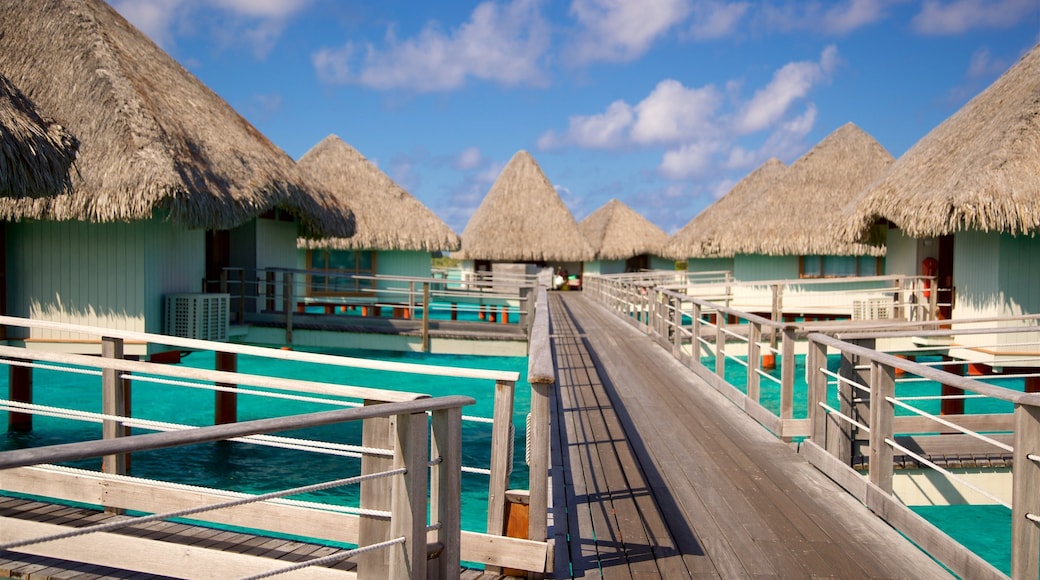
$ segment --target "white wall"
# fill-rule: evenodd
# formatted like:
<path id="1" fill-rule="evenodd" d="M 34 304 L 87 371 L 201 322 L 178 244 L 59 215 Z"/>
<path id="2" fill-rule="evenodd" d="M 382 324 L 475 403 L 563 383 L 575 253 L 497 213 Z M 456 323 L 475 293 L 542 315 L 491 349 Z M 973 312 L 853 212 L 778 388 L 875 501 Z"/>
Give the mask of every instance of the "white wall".
<path id="1" fill-rule="evenodd" d="M 198 292 L 204 275 L 204 231 L 179 228 L 161 220 L 154 219 L 142 222 L 93 224 L 82 222 L 42 222 L 12 223 L 7 225 L 8 309 L 11 315 L 61 322 L 130 330 L 155 332 L 161 330 L 163 294 L 173 292 Z M 61 335 L 38 331 L 32 334 L 33 338 L 77 338 L 65 333 Z"/>

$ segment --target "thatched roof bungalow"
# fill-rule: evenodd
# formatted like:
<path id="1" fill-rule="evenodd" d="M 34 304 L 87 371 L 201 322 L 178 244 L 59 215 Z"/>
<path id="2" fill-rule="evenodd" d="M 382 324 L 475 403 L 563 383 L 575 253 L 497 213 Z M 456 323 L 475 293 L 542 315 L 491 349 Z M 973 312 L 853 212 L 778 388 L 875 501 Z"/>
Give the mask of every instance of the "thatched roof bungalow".
<path id="1" fill-rule="evenodd" d="M 80 142 L 62 126 L 38 112 L 34 104 L 5 76 L 0 73 L 0 199 L 48 196 L 67 191 L 70 185 L 70 171 Z"/>
<path id="2" fill-rule="evenodd" d="M 719 255 L 734 255 L 734 277 L 739 280 L 793 279 L 803 277 L 825 277 L 880 274 L 880 257 L 884 252 L 883 248 L 844 240 L 836 235 L 828 225 L 842 219 L 847 204 L 891 164 L 894 159 L 877 141 L 851 122 L 834 131 L 797 160 L 769 185 L 759 191 L 753 204 L 749 204 L 728 226 L 719 230 L 716 238 Z"/>
<path id="3" fill-rule="evenodd" d="M 579 229 L 595 251 L 595 259 L 584 264 L 584 273 L 610 274 L 651 269 L 662 270 L 674 270 L 674 261 L 661 257 L 662 248 L 669 238 L 665 232 L 627 205 L 615 199 L 612 199 L 578 223 Z"/>
<path id="4" fill-rule="evenodd" d="M 355 216 L 355 234 L 348 238 L 300 238 L 297 245 L 301 250 L 301 266 L 310 271 L 325 270 L 338 273 L 378 274 L 396 276 L 430 277 L 432 253 L 458 250 L 460 238 L 427 207 L 402 188 L 355 149 L 335 135 L 329 135 L 305 154 L 298 162 L 299 168 L 330 193 L 338 204 Z M 356 292 L 361 289 L 346 278 L 338 278 L 346 286 L 321 289 L 312 287 L 311 292 L 328 293 Z"/>
<path id="5" fill-rule="evenodd" d="M 1040 313 L 1040 268 L 1036 268 L 1036 257 L 1040 252 L 1040 123 L 1040 45 L 1036 46 L 987 88 L 925 136 L 864 191 L 843 231 L 849 239 L 886 243 L 888 248 L 887 269 L 889 273 L 922 274 L 921 263 L 928 258 L 936 259 L 939 289 L 956 289 L 956 295 L 939 293 L 939 301 L 954 303 L 946 314 L 962 317 Z"/>
<path id="6" fill-rule="evenodd" d="M 541 267 L 564 267 L 572 273 L 579 272 L 583 262 L 593 259 L 594 251 L 579 230 L 577 222 L 535 160 L 527 151 L 518 151 L 503 169 L 463 231 L 461 249 L 457 256 L 464 261 L 464 270 L 491 270 L 494 263 L 529 264 Z"/>
<path id="7" fill-rule="evenodd" d="M 203 278 L 212 278 L 223 267 L 295 267 L 298 224 L 302 221 L 311 235 L 351 235 L 351 217 L 336 210 L 298 175 L 293 160 L 102 0 L 8 0 L 0 14 L 0 69 L 37 104 L 62 122 L 82 142 L 69 190 L 54 195 L 0 199 L 0 217 L 7 222 L 9 310 L 14 315 L 161 333 L 164 294 L 200 291 Z"/>
<path id="8" fill-rule="evenodd" d="M 670 238 L 664 249 L 664 254 L 674 260 L 687 260 L 689 272 L 733 271 L 733 253 L 723 253 L 719 247 L 718 236 L 741 220 L 740 214 L 756 203 L 758 194 L 781 176 L 787 166 L 778 159 L 772 158 L 743 178 L 724 195 L 702 211 Z"/>

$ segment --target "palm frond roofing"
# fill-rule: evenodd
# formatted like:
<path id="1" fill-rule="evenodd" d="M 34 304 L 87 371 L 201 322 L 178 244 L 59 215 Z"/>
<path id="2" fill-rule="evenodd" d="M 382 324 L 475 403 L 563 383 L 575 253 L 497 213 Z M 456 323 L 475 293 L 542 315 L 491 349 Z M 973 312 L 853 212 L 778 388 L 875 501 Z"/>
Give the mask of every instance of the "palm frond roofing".
<path id="1" fill-rule="evenodd" d="M 1040 45 L 1036 45 L 991 85 L 924 137 L 895 162 L 884 175 L 867 189 L 856 207 L 854 217 L 845 224 L 843 232 L 847 239 L 866 239 L 874 222 L 887 219 L 912 237 L 931 237 L 967 230 L 992 231 L 1013 234 L 1035 234 L 1040 227 Z"/>
<path id="2" fill-rule="evenodd" d="M 349 238 L 300 239 L 301 247 L 313 248 L 378 250 L 451 251 L 459 249 L 460 239 L 447 225 L 418 200 L 402 188 L 355 149 L 335 135 L 329 135 L 304 155 L 298 162 L 299 169 L 311 176 L 333 196 L 336 202 L 355 216 L 356 232 Z"/>
<path id="3" fill-rule="evenodd" d="M 105 222 L 149 219 L 156 215 L 190 228 L 224 229 L 237 226 L 277 206 L 297 214 L 317 234 L 349 236 L 352 232 L 351 216 L 333 210 L 323 193 L 311 188 L 298 175 L 292 159 L 267 139 L 219 97 L 101 0 L 6 0 L 0 14 L 0 69 L 44 110 L 58 118 L 81 142 L 70 191 L 53 196 L 0 200 L 0 219 L 43 219 Z"/>
<path id="4" fill-rule="evenodd" d="M 14 198 L 47 196 L 67 191 L 70 179 L 70 168 L 75 158 L 78 142 L 71 134 L 60 125 L 39 113 L 33 103 L 6 77 L 0 74 L 0 197 Z"/>
<path id="5" fill-rule="evenodd" d="M 849 204 L 893 162 L 892 156 L 874 139 L 854 124 L 847 123 L 827 136 L 784 171 L 777 179 L 759 193 L 728 227 L 721 230 L 718 239 L 720 255 L 750 254 L 769 255 L 883 255 L 884 248 L 861 243 L 847 242 L 837 234 L 835 225 L 847 220 Z"/>
<path id="6" fill-rule="evenodd" d="M 463 259 L 503 262 L 534 262 L 543 261 L 573 262 L 593 260 L 594 252 L 580 231 L 575 219 L 532 156 L 527 151 L 518 151 L 503 169 L 463 231 L 461 251 L 457 256 Z"/>
<path id="7" fill-rule="evenodd" d="M 578 223 L 579 229 L 595 251 L 595 260 L 622 260 L 645 254 L 659 255 L 668 238 L 665 232 L 627 205 L 615 199 L 612 199 Z"/>
<path id="8" fill-rule="evenodd" d="M 754 203 L 759 192 L 767 187 L 781 175 L 787 166 L 778 159 L 772 158 L 747 175 L 736 184 L 722 197 L 710 205 L 693 218 L 679 231 L 671 237 L 664 249 L 664 256 L 677 260 L 683 260 L 691 258 L 725 258 L 732 257 L 733 253 L 722 255 L 718 240 L 720 233 L 732 226 L 733 221 L 738 221 L 740 212 L 746 211 L 750 205 Z"/>

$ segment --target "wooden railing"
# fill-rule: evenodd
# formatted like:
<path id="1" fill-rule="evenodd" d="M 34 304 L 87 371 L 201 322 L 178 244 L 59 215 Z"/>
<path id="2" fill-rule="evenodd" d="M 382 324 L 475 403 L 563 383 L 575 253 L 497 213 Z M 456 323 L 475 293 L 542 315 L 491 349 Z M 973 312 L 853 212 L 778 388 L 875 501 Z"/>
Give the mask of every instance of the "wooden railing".
<path id="1" fill-rule="evenodd" d="M 1013 475 L 1009 493 L 990 499 L 1011 509 L 1011 578 L 1037 578 L 1040 573 L 1040 438 L 1040 394 L 1026 393 L 987 384 L 821 334 L 810 334 L 807 369 L 810 401 L 810 437 L 800 446 L 808 460 L 961 578 L 1004 578 L 1005 574 L 910 511 L 894 492 L 894 456 L 909 457 L 951 485 L 960 484 L 985 492 L 960 476 L 928 459 L 929 441 L 949 446 L 950 439 L 967 440 L 997 455 L 1010 453 Z M 1012 416 L 937 415 L 920 410 L 917 397 L 911 399 L 898 396 L 896 375 L 905 375 L 926 379 L 971 395 L 1013 404 Z M 849 459 L 859 435 L 866 435 L 867 476 L 851 467 Z M 836 352 L 843 358 L 840 372 L 828 371 L 827 355 Z M 896 410 L 909 410 L 910 416 L 896 416 Z"/>
<path id="2" fill-rule="evenodd" d="M 534 277 L 505 277 L 465 280 L 452 280 L 441 277 L 419 277 L 341 274 L 327 272 L 277 268 L 250 271 L 240 268 L 225 268 L 219 280 L 203 281 L 203 291 L 229 294 L 231 298 L 230 320 L 238 324 L 247 323 L 259 314 L 274 314 L 283 316 L 288 342 L 292 342 L 294 316 L 316 310 L 327 315 L 344 314 L 417 321 L 422 331 L 423 350 L 429 350 L 429 320 L 438 317 L 454 320 L 469 315 L 479 321 L 501 324 L 514 324 L 529 333 L 534 304 L 533 294 L 538 282 Z"/>
<path id="3" fill-rule="evenodd" d="M 877 321 L 783 322 L 693 295 L 698 292 L 686 287 L 681 292 L 630 279 L 620 283 L 587 275 L 585 293 L 652 338 L 774 434 L 786 440 L 796 440 L 811 461 L 893 525 L 960 576 L 975 578 L 1004 577 L 1003 573 L 916 515 L 893 492 L 894 454 L 903 462 L 928 467 L 944 478 L 951 477 L 940 464 L 948 454 L 967 462 L 975 455 L 985 458 L 1007 454 L 1013 468 L 1014 491 L 1008 484 L 1006 505 L 1012 510 L 1014 551 L 1010 570 L 1015 578 L 1037 578 L 1038 543 L 1040 456 L 1040 410 L 1040 373 L 1035 372 L 1040 358 L 1040 315 L 950 320 L 892 320 L 882 327 Z M 965 392 L 1014 404 L 1014 413 L 964 413 Z M 897 398 L 891 385 L 934 380 L 934 396 Z M 941 406 L 934 413 L 894 414 L 923 398 Z M 774 382 L 780 399 L 768 407 L 762 403 L 762 380 Z M 797 355 L 806 356 L 807 386 L 795 389 Z M 726 370 L 731 365 L 743 366 L 745 383 L 731 384 Z M 985 384 L 985 380 L 1016 381 L 1026 393 Z M 807 416 L 795 418 L 792 411 L 797 396 L 805 397 Z M 827 353 L 841 357 L 838 371 L 828 370 Z M 983 374 L 973 380 L 959 376 L 970 372 Z M 915 358 L 935 359 L 927 364 L 912 362 Z"/>
<path id="4" fill-rule="evenodd" d="M 0 324 L 17 329 L 11 335 L 25 334 L 23 329 L 35 328 L 101 337 L 104 356 L 100 357 L 25 349 L 24 345 L 0 346 L 0 354 L 10 369 L 10 398 L 2 404 L 9 413 L 9 429 L 31 430 L 33 413 L 54 413 L 32 404 L 32 368 L 38 365 L 101 376 L 103 414 L 78 413 L 75 418 L 103 422 L 105 438 L 112 440 L 122 437 L 130 427 L 153 430 L 178 429 L 133 417 L 127 402 L 131 381 L 164 381 L 170 385 L 212 389 L 217 393 L 214 408 L 214 423 L 234 422 L 235 399 L 240 396 L 269 396 L 272 390 L 324 404 L 347 404 L 379 407 L 386 404 L 418 400 L 427 397 L 420 393 L 347 386 L 310 380 L 279 378 L 235 372 L 234 356 L 245 355 L 282 360 L 398 372 L 397 384 L 415 384 L 421 393 L 422 378 L 430 375 L 485 380 L 494 384 L 495 397 L 489 469 L 473 469 L 488 474 L 488 532 L 462 532 L 462 560 L 538 572 L 546 571 L 548 549 L 544 527 L 533 530 L 530 539 L 506 538 L 503 524 L 513 444 L 512 426 L 514 390 L 519 374 L 512 372 L 399 363 L 266 348 L 234 343 L 219 343 L 167 336 L 5 317 L 0 317 Z M 129 342 L 162 344 L 173 350 L 208 350 L 217 352 L 217 371 L 124 359 L 122 345 Z M 544 348 L 532 349 L 532 410 L 548 407 L 540 395 L 552 377 L 550 356 L 546 365 Z M 373 417 L 366 421 L 361 448 L 393 449 L 395 439 L 388 420 Z M 538 466 L 547 463 L 548 445 L 543 441 L 532 445 L 532 508 L 544 499 L 545 474 Z M 377 471 L 389 468 L 392 456 L 353 451 L 362 457 L 362 470 Z M 338 524 L 352 540 L 336 535 L 337 540 L 354 542 L 365 534 L 360 530 L 369 525 L 355 515 L 353 524 Z M 126 458 L 120 454 L 107 454 L 103 463 L 105 472 L 117 476 L 125 472 Z M 379 492 L 388 486 L 363 483 L 362 494 L 373 502 L 391 502 L 393 497 Z M 145 505 L 108 505 L 100 501 L 94 503 L 120 509 L 148 510 Z M 2 488 L 16 491 L 10 472 L 4 472 Z M 49 479 L 77 481 L 81 478 L 48 473 Z M 539 333 L 546 334 L 548 320 L 539 320 Z M 38 476 L 26 476 L 27 489 L 31 489 Z M 84 502 L 84 493 L 67 499 Z M 547 418 L 539 418 L 534 425 L 547 424 Z M 540 505 L 533 513 L 544 513 L 546 508 Z M 306 399 L 312 395 L 321 395 L 322 399 Z M 265 443 L 284 445 L 283 440 Z M 228 356 L 233 362 L 221 366 Z M 262 387 L 263 392 L 248 387 Z"/>

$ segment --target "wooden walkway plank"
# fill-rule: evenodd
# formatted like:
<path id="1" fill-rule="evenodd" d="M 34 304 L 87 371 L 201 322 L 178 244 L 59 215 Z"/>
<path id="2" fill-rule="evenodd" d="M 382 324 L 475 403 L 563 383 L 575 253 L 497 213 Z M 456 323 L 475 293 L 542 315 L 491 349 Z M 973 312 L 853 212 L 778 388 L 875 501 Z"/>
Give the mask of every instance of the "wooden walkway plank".
<path id="1" fill-rule="evenodd" d="M 577 293 L 552 293 L 550 303 L 554 324 L 564 317 L 572 321 L 575 333 L 582 335 L 590 360 L 610 401 L 597 400 L 604 417 L 610 416 L 606 405 L 613 404 L 618 427 L 609 419 L 604 426 L 613 433 L 619 426 L 654 495 L 654 499 L 668 519 L 667 526 L 685 558 L 690 573 L 735 577 L 882 577 L 949 578 L 949 574 L 809 464 L 790 445 L 778 440 L 633 326 Z M 610 438 L 618 450 L 620 436 Z"/>

